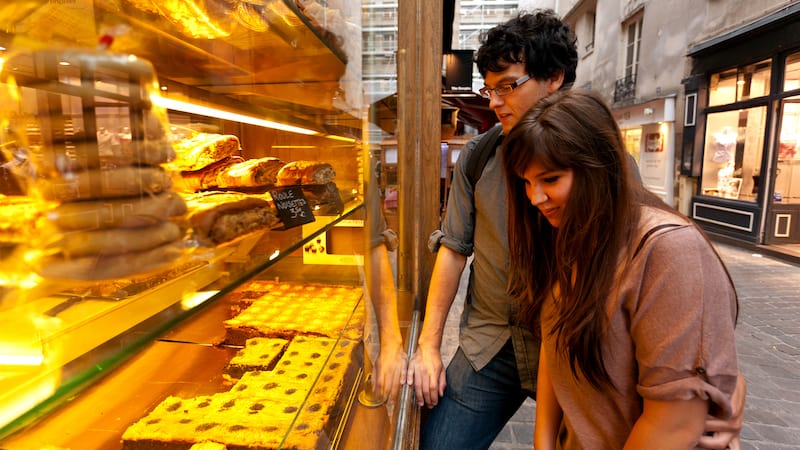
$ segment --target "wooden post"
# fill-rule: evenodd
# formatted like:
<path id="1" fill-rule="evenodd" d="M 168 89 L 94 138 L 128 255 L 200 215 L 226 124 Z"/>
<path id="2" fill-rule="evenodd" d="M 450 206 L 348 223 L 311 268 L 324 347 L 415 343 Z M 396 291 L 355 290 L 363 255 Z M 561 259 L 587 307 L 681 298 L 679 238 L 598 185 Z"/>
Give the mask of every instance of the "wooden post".
<path id="1" fill-rule="evenodd" d="M 434 258 L 427 248 L 427 238 L 439 225 L 440 144 L 441 140 L 441 98 L 443 7 L 442 2 L 419 0 L 404 0 L 399 3 L 398 35 L 398 145 L 399 224 L 400 242 L 398 258 L 398 287 L 400 291 L 409 291 L 424 305 L 427 294 Z"/>

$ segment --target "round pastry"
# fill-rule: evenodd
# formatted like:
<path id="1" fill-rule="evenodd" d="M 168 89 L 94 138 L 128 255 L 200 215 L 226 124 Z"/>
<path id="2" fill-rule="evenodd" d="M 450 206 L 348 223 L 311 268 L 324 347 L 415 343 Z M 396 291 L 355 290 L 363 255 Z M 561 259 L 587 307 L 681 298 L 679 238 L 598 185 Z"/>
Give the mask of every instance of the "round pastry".
<path id="1" fill-rule="evenodd" d="M 91 199 L 139 196 L 143 194 L 156 194 L 171 188 L 172 182 L 170 177 L 161 167 L 143 166 L 129 166 L 110 169 L 92 169 L 70 173 L 61 177 L 50 179 L 37 179 L 36 183 L 43 198 L 51 200 L 69 201 Z"/>
<path id="2" fill-rule="evenodd" d="M 62 234 L 56 242 L 51 243 L 48 247 L 58 249 L 65 255 L 72 257 L 78 257 L 92 255 L 113 255 L 150 249 L 178 240 L 181 236 L 180 226 L 170 222 L 164 222 L 152 226 L 133 228 L 114 228 L 85 231 L 75 231 Z"/>
<path id="3" fill-rule="evenodd" d="M 47 213 L 46 217 L 54 224 L 63 230 L 85 230 L 121 227 L 129 228 L 149 226 L 166 221 L 170 217 L 183 215 L 188 209 L 182 197 L 171 190 L 160 194 L 137 197 L 63 203 Z"/>
<path id="4" fill-rule="evenodd" d="M 142 251 L 124 253 L 115 255 L 89 256 L 74 258 L 68 258 L 62 255 L 44 256 L 38 263 L 37 271 L 43 278 L 91 281 L 120 278 L 143 273 L 160 268 L 176 260 L 183 254 L 184 244 L 181 239 L 158 247 Z"/>
<path id="5" fill-rule="evenodd" d="M 135 165 L 159 165 L 171 161 L 176 156 L 173 147 L 164 139 L 153 139 L 135 140 L 124 146 L 106 151 L 98 148 L 98 143 L 93 140 L 79 138 L 66 142 L 55 142 L 44 147 L 31 144 L 29 154 L 40 175 L 50 176 L 65 175 L 86 169 L 111 168 Z M 74 147 L 67 151 L 67 146 Z"/>

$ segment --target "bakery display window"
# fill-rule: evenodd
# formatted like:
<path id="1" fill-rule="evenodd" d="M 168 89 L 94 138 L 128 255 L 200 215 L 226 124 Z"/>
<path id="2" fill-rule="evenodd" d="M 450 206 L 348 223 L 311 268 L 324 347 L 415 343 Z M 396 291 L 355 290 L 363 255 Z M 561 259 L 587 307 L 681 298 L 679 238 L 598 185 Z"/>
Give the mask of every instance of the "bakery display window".
<path id="1" fill-rule="evenodd" d="M 0 204 L 0 447 L 184 448 L 205 443 L 240 448 L 347 448 L 365 440 L 347 429 L 362 430 L 364 420 L 382 432 L 369 438 L 377 448 L 394 433 L 393 417 L 386 407 L 354 413 L 354 398 L 363 390 L 365 349 L 374 317 L 364 287 L 364 254 L 368 246 L 364 140 L 367 135 L 361 73 L 361 4 L 299 0 L 101 0 L 70 2 L 11 2 L 0 7 Z"/>

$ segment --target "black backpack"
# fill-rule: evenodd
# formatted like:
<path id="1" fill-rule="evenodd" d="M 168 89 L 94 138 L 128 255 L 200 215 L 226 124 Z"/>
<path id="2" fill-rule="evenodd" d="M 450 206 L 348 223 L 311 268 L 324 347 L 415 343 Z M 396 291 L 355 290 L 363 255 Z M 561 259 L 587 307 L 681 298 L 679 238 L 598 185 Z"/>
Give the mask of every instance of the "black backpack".
<path id="1" fill-rule="evenodd" d="M 469 156 L 466 166 L 466 173 L 467 177 L 474 189 L 474 187 L 481 176 L 484 169 L 488 161 L 494 154 L 498 145 L 502 142 L 502 126 L 497 124 L 485 133 L 480 139 L 472 153 Z"/>

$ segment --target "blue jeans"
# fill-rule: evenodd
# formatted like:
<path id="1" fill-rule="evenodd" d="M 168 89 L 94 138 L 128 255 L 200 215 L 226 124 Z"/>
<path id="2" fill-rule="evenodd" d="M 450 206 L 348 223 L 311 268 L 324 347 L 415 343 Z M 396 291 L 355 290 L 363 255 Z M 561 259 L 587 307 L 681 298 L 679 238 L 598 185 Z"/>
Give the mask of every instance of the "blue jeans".
<path id="1" fill-rule="evenodd" d="M 420 450 L 443 450 L 488 449 L 496 437 L 527 397 L 534 395 L 521 389 L 513 348 L 510 339 L 499 353 L 480 371 L 475 372 L 460 347 L 447 367 L 446 374 L 447 384 L 444 395 L 430 412 L 422 428 L 420 438 Z"/>

